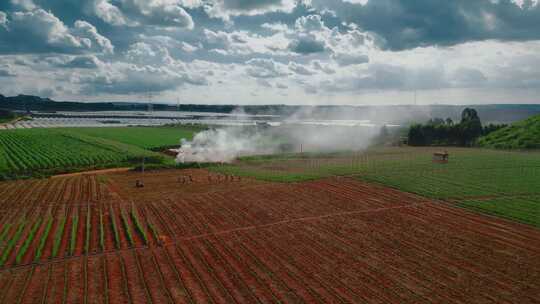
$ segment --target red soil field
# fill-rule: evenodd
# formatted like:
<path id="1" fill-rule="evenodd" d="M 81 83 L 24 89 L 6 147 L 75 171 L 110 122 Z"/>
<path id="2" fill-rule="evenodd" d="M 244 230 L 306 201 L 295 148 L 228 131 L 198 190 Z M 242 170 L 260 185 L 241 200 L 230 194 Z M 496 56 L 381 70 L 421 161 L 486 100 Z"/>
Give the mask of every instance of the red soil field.
<path id="1" fill-rule="evenodd" d="M 292 303 L 540 303 L 540 230 L 520 224 L 474 213 L 440 202 L 347 178 L 335 178 L 303 183 L 279 184 L 221 176 L 202 170 L 166 170 L 146 173 L 116 172 L 105 175 L 76 175 L 49 179 L 0 183 L 0 247 L 2 254 L 10 248 L 4 264 L 0 268 L 0 303 Z M 48 234 L 44 217 L 20 263 L 15 258 L 37 218 L 50 215 L 54 218 Z M 69 255 L 73 218 L 79 214 L 74 255 Z M 34 258 L 42 241 L 43 250 L 40 258 Z M 145 181 L 143 189 L 134 187 L 137 180 Z M 63 231 L 59 231 L 62 218 L 66 218 Z M 28 223 L 18 231 L 20 224 L 25 219 Z M 89 252 L 84 248 L 88 237 Z M 57 246 L 57 257 L 51 256 Z M 88 207 L 91 217 L 87 222 Z"/>

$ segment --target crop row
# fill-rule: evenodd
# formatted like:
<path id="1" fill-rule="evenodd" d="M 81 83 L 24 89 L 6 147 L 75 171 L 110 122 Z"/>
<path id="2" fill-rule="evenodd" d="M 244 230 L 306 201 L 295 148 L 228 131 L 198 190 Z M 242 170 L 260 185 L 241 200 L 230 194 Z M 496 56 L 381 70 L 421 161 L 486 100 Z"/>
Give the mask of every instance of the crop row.
<path id="1" fill-rule="evenodd" d="M 163 246 L 84 256 L 69 260 L 28 266 L 17 270 L 0 272 L 0 301 L 15 303 L 38 302 L 72 302 L 135 303 L 140 302 L 163 303 L 239 303 L 298 302 L 321 303 L 423 303 L 442 302 L 446 303 L 483 302 L 532 303 L 537 299 L 526 290 L 536 290 L 539 260 L 525 258 L 536 255 L 539 250 L 540 232 L 533 230 L 520 231 L 521 226 L 477 216 L 448 206 L 430 203 L 422 205 L 411 205 L 374 214 L 368 212 L 294 222 L 235 231 L 186 240 Z M 145 209 L 146 215 L 159 227 L 169 227 L 150 209 Z M 126 214 L 126 220 L 131 210 L 122 208 Z M 186 211 L 188 218 L 193 216 L 192 211 Z"/>
<path id="2" fill-rule="evenodd" d="M 8 214 L 19 212 L 20 213 L 36 206 L 47 206 L 54 207 L 65 204 L 77 204 L 74 202 L 96 202 L 107 198 L 105 186 L 96 176 L 78 176 L 76 177 L 35 180 L 21 181 L 13 181 L 0 183 L 0 210 L 4 211 L 0 217 L 1 221 L 5 221 Z"/>
<path id="3" fill-rule="evenodd" d="M 394 198 L 400 195 L 396 193 L 378 194 L 367 188 L 359 188 L 357 183 L 352 180 L 329 182 L 314 182 L 302 186 L 282 185 L 273 185 L 262 188 L 257 192 L 198 194 L 186 196 L 182 199 L 171 198 L 158 202 L 149 202 L 143 205 L 112 202 L 105 200 L 81 204 L 44 204 L 38 201 L 28 204 L 17 203 L 5 206 L 9 211 L 2 220 L 4 224 L 0 228 L 0 242 L 6 245 L 0 256 L 2 266 L 26 264 L 56 258 L 92 254 L 126 248 L 162 245 L 166 243 L 216 232 L 233 230 L 260 224 L 270 224 L 286 220 L 307 218 L 347 212 L 380 208 L 402 205 Z M 53 186 L 63 188 L 62 198 L 72 198 L 72 193 L 99 189 L 84 184 L 94 184 L 96 179 L 77 177 L 67 179 Z M 92 195 L 79 193 L 77 197 L 93 197 Z M 357 195 L 363 195 L 362 201 L 354 200 Z M 10 209 L 16 205 L 27 205 L 22 208 Z M 42 189 L 49 189 L 50 185 L 44 184 Z M 341 190 L 335 191 L 339 183 Z M 291 205 L 291 200 L 296 203 Z"/>
<path id="4" fill-rule="evenodd" d="M 453 197 L 457 189 L 458 195 L 469 196 L 491 194 L 501 194 L 530 193 L 540 188 L 540 153 L 505 152 L 477 149 L 446 148 L 450 154 L 449 164 L 432 163 L 432 153 L 443 148 L 387 148 L 355 153 L 340 153 L 325 155 L 300 154 L 270 157 L 254 157 L 241 160 L 233 165 L 216 166 L 211 170 L 273 181 L 296 181 L 311 180 L 323 177 L 356 175 L 397 187 L 403 190 L 417 192 L 439 198 Z M 427 189 L 417 188 L 427 183 L 431 183 Z"/>
<path id="5" fill-rule="evenodd" d="M 72 169 L 114 165 L 141 159 L 146 156 L 148 162 L 161 162 L 164 158 L 154 153 L 136 147 L 104 139 L 57 130 L 47 130 L 33 129 L 31 130 L 13 130 L 0 133 L 0 173 L 8 177 L 15 175 L 34 175 L 40 172 L 61 172 Z"/>
<path id="6" fill-rule="evenodd" d="M 233 230 L 260 224 L 269 224 L 292 219 L 298 219 L 402 205 L 396 198 L 403 194 L 390 192 L 375 194 L 372 189 L 359 187 L 360 184 L 351 180 L 329 182 L 313 182 L 302 186 L 274 185 L 261 188 L 258 192 L 197 194 L 187 196 L 182 199 L 167 199 L 160 202 L 150 202 L 142 205 L 100 201 L 85 204 L 49 205 L 41 205 L 37 202 L 28 205 L 31 209 L 5 217 L 5 223 L 1 228 L 0 239 L 8 245 L 2 253 L 5 257 L 2 265 L 6 266 L 43 261 L 53 258 L 91 254 L 125 248 L 161 245 L 186 238 L 197 237 L 210 233 Z M 70 189 L 78 189 L 80 185 L 68 183 L 59 185 L 65 187 L 65 196 L 69 197 Z M 360 201 L 354 199 L 360 194 L 364 198 Z M 339 183 L 340 191 L 333 190 Z M 14 261 L 9 259 L 14 254 L 16 258 Z M 42 210 L 50 210 L 45 214 Z"/>
<path id="7" fill-rule="evenodd" d="M 147 221 L 145 217 L 141 217 L 136 206 L 121 205 L 117 203 L 103 204 L 96 204 L 76 205 L 72 206 L 68 205 L 45 209 L 38 207 L 27 211 L 18 216 L 8 218 L 0 226 L 0 267 L 6 267 L 43 262 L 50 260 L 73 256 L 88 255 L 125 248 L 142 247 L 152 244 L 157 244 L 159 235 L 155 232 L 156 228 Z M 114 244 L 105 244 L 109 234 L 113 235 Z M 150 236 L 147 231 L 154 231 Z"/>
<path id="8" fill-rule="evenodd" d="M 0 255 L 4 264 L 0 272 L 0 302 L 18 303 L 35 302 L 101 302 L 105 303 L 162 302 L 194 303 L 199 302 L 252 303 L 260 302 L 365 303 L 494 302 L 534 302 L 532 295 L 515 290 L 536 290 L 540 266 L 534 257 L 540 250 L 540 236 L 537 230 L 490 218 L 483 217 L 441 204 L 436 204 L 418 196 L 360 182 L 351 178 L 337 178 L 299 184 L 260 184 L 250 190 L 225 189 L 216 192 L 169 195 L 161 200 L 146 202 L 123 202 L 106 195 L 95 196 L 81 191 L 100 191 L 94 178 L 76 178 L 32 182 L 30 191 L 40 198 L 24 201 L 30 197 L 18 189 L 26 184 L 16 182 L 0 186 L 0 191 L 6 194 L 19 193 L 25 200 L 1 200 Z M 63 203 L 47 203 L 40 191 L 51 191 Z M 72 200 L 79 197 L 95 198 L 84 201 Z M 535 197 L 522 198 L 533 202 Z"/>

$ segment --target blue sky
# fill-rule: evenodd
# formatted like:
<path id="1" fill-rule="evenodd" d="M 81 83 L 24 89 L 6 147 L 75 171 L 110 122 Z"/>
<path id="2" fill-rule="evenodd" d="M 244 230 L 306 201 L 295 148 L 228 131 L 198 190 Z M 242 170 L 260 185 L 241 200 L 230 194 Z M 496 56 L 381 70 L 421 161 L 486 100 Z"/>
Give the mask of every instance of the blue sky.
<path id="1" fill-rule="evenodd" d="M 33 94 L 63 100 L 102 101 L 145 101 L 150 92 L 154 100 L 190 103 L 251 104 L 412 104 L 416 93 L 419 104 L 508 103 L 537 103 L 540 99 L 540 4 L 531 0 L 138 0 L 5 0 L 0 3 L 0 93 L 4 95 Z"/>

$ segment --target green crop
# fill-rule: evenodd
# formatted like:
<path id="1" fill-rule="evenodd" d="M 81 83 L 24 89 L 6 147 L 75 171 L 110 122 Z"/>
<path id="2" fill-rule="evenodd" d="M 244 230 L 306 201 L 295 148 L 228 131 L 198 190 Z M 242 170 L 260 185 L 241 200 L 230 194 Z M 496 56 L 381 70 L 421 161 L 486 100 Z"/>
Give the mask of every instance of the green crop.
<path id="1" fill-rule="evenodd" d="M 70 246 L 69 253 L 72 257 L 74 255 L 76 247 L 77 235 L 78 224 L 79 220 L 79 216 L 78 215 L 74 215 L 72 219 L 71 235 L 70 240 Z"/>
<path id="2" fill-rule="evenodd" d="M 154 238 L 159 245 L 161 242 L 159 236 L 159 232 L 154 224 L 150 222 L 148 222 L 148 226 L 150 230 L 151 231 Z"/>
<path id="3" fill-rule="evenodd" d="M 106 139 L 112 141 L 138 147 L 145 149 L 154 149 L 178 145 L 181 138 L 191 139 L 195 133 L 204 129 L 204 126 L 183 126 L 181 127 L 139 127 L 119 128 L 115 127 L 107 128 L 76 128 L 62 129 L 68 132 L 79 135 L 84 135 L 96 138 Z"/>
<path id="4" fill-rule="evenodd" d="M 172 159 L 158 153 L 146 150 L 156 148 L 159 142 L 163 145 L 177 145 L 181 137 L 190 137 L 194 131 L 186 130 L 179 128 L 112 128 L 111 133 L 100 128 L 96 129 L 75 128 L 73 129 L 29 129 L 7 130 L 0 132 L 0 178 L 37 177 L 82 170 L 124 166 L 131 166 L 140 162 L 143 157 L 148 164 L 172 164 Z M 160 141 L 164 137 L 168 138 L 164 141 Z"/>
<path id="5" fill-rule="evenodd" d="M 2 232 L 0 234 L 0 245 L 3 242 L 9 231 L 12 226 L 12 224 L 10 223 L 6 223 L 3 228 Z"/>
<path id="6" fill-rule="evenodd" d="M 52 257 L 56 257 L 58 254 L 59 249 L 63 235 L 67 218 L 64 216 L 62 216 L 58 225 L 58 227 L 55 233 L 54 241 L 53 246 L 52 253 Z"/>
<path id="7" fill-rule="evenodd" d="M 460 206 L 540 226 L 540 205 L 534 196 L 540 195 L 540 152 L 513 152 L 471 148 L 451 148 L 425 147 L 421 148 L 393 147 L 391 148 L 375 148 L 359 152 L 284 154 L 243 158 L 233 164 L 210 166 L 210 170 L 225 174 L 250 177 L 267 181 L 282 182 L 296 182 L 338 176 L 347 176 L 385 185 L 404 191 L 418 194 L 430 198 L 458 202 Z M 447 150 L 451 156 L 448 164 L 432 163 L 433 152 Z M 483 198 L 500 198 L 494 201 L 485 201 L 479 202 L 474 199 Z M 515 196 L 527 196 L 526 202 L 520 201 Z"/>
<path id="8" fill-rule="evenodd" d="M 136 228 L 143 240 L 146 245 L 148 244 L 148 240 L 146 232 L 143 225 L 141 223 L 139 219 L 138 214 L 133 204 L 131 210 L 131 215 L 134 223 L 135 223 Z"/>
<path id="9" fill-rule="evenodd" d="M 3 266 L 6 262 L 12 250 L 17 243 L 21 236 L 23 232 L 27 222 L 25 219 L 22 219 L 16 231 L 14 236 L 9 241 L 0 257 L 0 266 Z"/>
<path id="10" fill-rule="evenodd" d="M 128 217 L 122 209 L 121 211 L 121 215 L 122 221 L 126 234 L 130 246 L 133 246 L 134 244 L 134 240 L 129 223 Z"/>
<path id="11" fill-rule="evenodd" d="M 23 244 L 19 250 L 16 257 L 16 263 L 19 264 L 27 251 L 35 236 L 35 235 L 41 224 L 42 220 L 40 217 L 34 224 L 32 227 Z"/>
<path id="12" fill-rule="evenodd" d="M 111 225 L 113 230 L 115 241 L 115 242 L 117 249 L 120 249 L 121 245 L 119 233 L 118 229 L 114 212 L 112 205 L 110 208 L 110 213 Z"/>
<path id="13" fill-rule="evenodd" d="M 53 223 L 54 219 L 52 216 L 48 216 L 48 217 L 45 229 L 40 239 L 34 260 L 37 261 L 41 258 L 43 249 L 45 245 Z"/>

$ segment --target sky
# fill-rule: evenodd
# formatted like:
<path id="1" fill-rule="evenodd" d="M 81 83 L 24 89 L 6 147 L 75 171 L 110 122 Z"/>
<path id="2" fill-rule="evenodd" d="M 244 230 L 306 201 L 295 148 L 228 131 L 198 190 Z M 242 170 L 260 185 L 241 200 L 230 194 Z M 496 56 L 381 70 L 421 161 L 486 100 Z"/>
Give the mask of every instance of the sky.
<path id="1" fill-rule="evenodd" d="M 208 104 L 269 104 L 328 105 L 540 103 L 540 6 L 537 0 L 77 0 L 1 0 L 0 5 L 0 95 L 32 94 L 59 100 L 158 102 Z"/>

